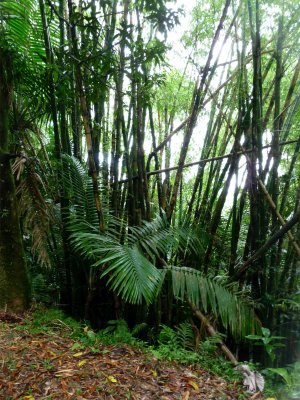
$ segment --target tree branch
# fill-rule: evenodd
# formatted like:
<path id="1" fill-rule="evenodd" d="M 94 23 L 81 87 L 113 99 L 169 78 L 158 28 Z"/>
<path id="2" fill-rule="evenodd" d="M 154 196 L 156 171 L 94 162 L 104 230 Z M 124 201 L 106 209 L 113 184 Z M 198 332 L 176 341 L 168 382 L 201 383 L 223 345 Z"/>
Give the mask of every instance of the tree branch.
<path id="1" fill-rule="evenodd" d="M 292 218 L 277 231 L 270 239 L 265 242 L 265 244 L 258 249 L 243 265 L 243 266 L 236 271 L 231 280 L 236 280 L 240 278 L 244 275 L 246 271 L 250 268 L 253 262 L 257 260 L 270 249 L 270 247 L 274 244 L 286 233 L 296 224 L 300 221 L 300 206 Z"/>

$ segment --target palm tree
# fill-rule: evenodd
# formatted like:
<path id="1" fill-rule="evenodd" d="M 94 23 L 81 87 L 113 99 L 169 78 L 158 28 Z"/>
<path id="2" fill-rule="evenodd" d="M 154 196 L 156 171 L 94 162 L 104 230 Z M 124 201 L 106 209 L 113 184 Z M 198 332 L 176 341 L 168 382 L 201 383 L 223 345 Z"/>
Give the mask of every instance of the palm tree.
<path id="1" fill-rule="evenodd" d="M 181 254 L 192 253 L 194 257 L 199 257 L 202 247 L 201 241 L 189 223 L 174 227 L 169 224 L 166 215 L 158 216 L 152 221 L 145 222 L 140 226 L 131 227 L 124 232 L 121 227 L 123 222 L 110 216 L 107 222 L 107 233 L 99 233 L 94 225 L 86 221 L 83 214 L 77 214 L 70 219 L 71 241 L 75 251 L 92 262 L 92 266 L 102 278 L 108 278 L 106 284 L 125 301 L 134 304 L 140 304 L 144 302 L 148 305 L 152 304 L 160 293 L 167 275 L 171 278 L 173 294 L 176 299 L 184 302 L 187 301 L 195 310 L 200 308 L 206 313 L 210 313 L 220 320 L 223 327 L 230 330 L 235 336 L 243 336 L 257 327 L 254 313 L 252 308 L 242 293 L 238 294 L 234 285 L 227 285 L 226 279 L 220 280 L 204 274 L 193 268 L 172 265 L 173 261 Z M 157 265 L 163 266 L 158 269 Z"/>

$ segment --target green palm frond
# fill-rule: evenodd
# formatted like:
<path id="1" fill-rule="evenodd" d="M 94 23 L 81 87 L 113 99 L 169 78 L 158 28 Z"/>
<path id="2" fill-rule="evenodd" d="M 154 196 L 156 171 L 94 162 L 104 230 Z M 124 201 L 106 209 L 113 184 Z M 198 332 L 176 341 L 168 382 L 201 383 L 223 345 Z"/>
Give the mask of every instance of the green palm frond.
<path id="1" fill-rule="evenodd" d="M 140 226 L 130 227 L 128 238 L 128 245 L 139 245 L 146 254 L 151 257 L 158 256 L 161 254 L 166 254 L 170 250 L 172 243 L 172 236 L 170 226 L 165 216 L 157 216 L 154 220 L 150 221 L 146 221 Z"/>
<path id="2" fill-rule="evenodd" d="M 148 305 L 154 300 L 157 290 L 163 279 L 165 272 L 156 268 L 139 250 L 137 246 L 129 247 L 125 245 L 121 245 L 110 233 L 105 234 L 77 232 L 70 235 L 74 249 L 86 257 L 94 261 L 93 267 L 106 266 L 100 277 L 109 276 L 108 285 L 121 296 L 124 300 L 134 304 L 140 304 L 144 298 Z"/>
<path id="3" fill-rule="evenodd" d="M 108 283 L 112 289 L 126 301 L 135 304 L 141 304 L 143 299 L 149 304 L 153 301 L 157 292 L 157 288 L 164 278 L 164 271 L 157 269 L 139 250 L 136 246 L 132 248 L 125 246 L 119 246 L 118 251 L 109 251 L 105 257 L 94 264 L 95 266 L 99 265 L 108 264 L 101 276 L 103 277 L 109 275 Z"/>
<path id="4" fill-rule="evenodd" d="M 62 156 L 63 164 L 63 179 L 64 189 L 70 203 L 70 213 L 71 217 L 70 221 L 70 225 L 78 224 L 80 225 L 88 223 L 88 226 L 98 227 L 98 219 L 95 205 L 94 204 L 93 188 L 91 179 L 82 165 L 79 160 L 74 157 L 65 154 Z"/>
<path id="5" fill-rule="evenodd" d="M 142 226 L 134 227 L 130 227 L 130 234 L 128 237 L 129 244 L 138 244 L 145 253 L 150 257 L 163 255 L 169 259 L 180 250 L 182 253 L 191 252 L 198 256 L 201 254 L 202 249 L 202 245 L 199 237 L 191 225 L 187 224 L 174 227 L 169 224 L 165 215 L 157 216 L 154 220 L 149 222 L 147 221 L 142 224 Z"/>
<path id="6" fill-rule="evenodd" d="M 235 293 L 231 291 L 224 285 L 194 269 L 185 267 L 168 266 L 164 268 L 169 271 L 172 277 L 173 293 L 175 297 L 184 301 L 186 297 L 199 308 L 201 308 L 206 312 L 212 313 L 221 320 L 223 326 L 231 331 L 234 336 L 242 336 L 250 332 L 255 328 L 256 320 L 252 307 L 248 304 Z"/>
<path id="7" fill-rule="evenodd" d="M 203 253 L 203 248 L 202 239 L 192 225 L 188 223 L 183 224 L 173 228 L 173 235 L 175 239 L 175 245 L 172 252 L 177 253 L 175 252 L 179 251 L 184 254 L 188 254 L 187 253 L 195 255 L 198 259 Z"/>
<path id="8" fill-rule="evenodd" d="M 63 180 L 64 190 L 70 204 L 70 219 L 68 228 L 72 232 L 98 232 L 99 228 L 98 216 L 95 205 L 93 186 L 92 181 L 86 170 L 79 160 L 66 154 L 62 154 L 63 168 Z M 124 222 L 111 214 L 108 207 L 105 207 L 105 201 L 102 200 L 106 228 L 106 232 L 111 234 L 120 239 L 121 228 Z"/>
<path id="9" fill-rule="evenodd" d="M 0 4 L 0 13 L 2 26 L 5 30 L 7 39 L 13 43 L 16 43 L 24 49 L 27 44 L 27 40 L 31 29 L 30 16 L 32 12 L 32 6 L 33 2 L 28 1 L 24 1 L 20 2 L 12 0 L 2 1 Z"/>
<path id="10" fill-rule="evenodd" d="M 154 264 L 147 259 L 138 245 L 129 246 L 128 244 L 122 245 L 115 238 L 113 234 L 105 234 L 82 232 L 73 232 L 70 237 L 75 249 L 80 253 L 93 261 L 95 267 L 106 267 L 100 276 L 109 276 L 108 285 L 125 300 L 132 303 L 139 304 L 143 299 L 148 303 L 152 302 L 161 288 L 165 275 L 169 271 L 172 277 L 173 293 L 175 297 L 184 301 L 186 297 L 192 302 L 207 313 L 212 313 L 221 320 L 222 325 L 236 336 L 241 336 L 253 331 L 255 320 L 253 311 L 243 298 L 227 288 L 225 283 L 220 283 L 214 279 L 203 275 L 197 270 L 190 268 L 169 266 L 161 270 L 157 269 Z M 88 230 L 88 224 L 84 228 Z"/>
<path id="11" fill-rule="evenodd" d="M 70 238 L 73 246 L 75 250 L 76 250 L 85 257 L 93 261 L 97 261 L 101 258 L 105 257 L 109 253 L 115 251 L 117 252 L 121 246 L 119 242 L 112 235 L 108 234 L 99 234 L 99 230 L 90 225 L 87 223 L 79 226 L 78 231 L 71 233 Z M 86 230 L 90 229 L 89 233 L 83 231 Z M 94 229 L 93 234 L 91 231 Z"/>
<path id="12" fill-rule="evenodd" d="M 149 305 L 160 291 L 167 272 L 171 273 L 174 297 L 184 301 L 186 297 L 194 304 L 205 312 L 214 314 L 221 321 L 222 325 L 236 336 L 241 336 L 250 332 L 254 326 L 254 314 L 250 305 L 242 295 L 235 292 L 233 287 L 226 287 L 226 281 L 221 281 L 204 275 L 192 268 L 168 266 L 161 270 L 156 267 L 156 257 L 182 248 L 184 242 L 186 247 L 193 242 L 193 247 L 198 239 L 193 237 L 189 227 L 178 228 L 179 234 L 161 216 L 138 227 L 130 227 L 123 245 L 120 240 L 114 228 L 101 235 L 96 228 L 84 221 L 71 225 L 71 241 L 76 251 L 93 261 L 95 267 L 103 267 L 102 277 L 108 277 L 108 285 L 126 301 L 138 304 L 144 299 Z"/>
<path id="13" fill-rule="evenodd" d="M 33 65 L 41 64 L 41 61 L 45 59 L 45 52 L 43 42 L 43 30 L 39 13 L 39 9 L 36 2 L 29 0 L 8 0 L 0 2 L 0 16 L 2 25 L 2 29 L 4 29 L 6 39 L 16 51 L 31 60 Z"/>

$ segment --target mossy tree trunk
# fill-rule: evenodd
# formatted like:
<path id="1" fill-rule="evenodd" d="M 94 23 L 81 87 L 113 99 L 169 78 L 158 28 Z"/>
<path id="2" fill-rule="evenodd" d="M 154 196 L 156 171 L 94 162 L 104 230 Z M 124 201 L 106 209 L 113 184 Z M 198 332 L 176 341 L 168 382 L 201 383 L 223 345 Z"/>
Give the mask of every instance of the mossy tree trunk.
<path id="1" fill-rule="evenodd" d="M 29 304 L 29 283 L 26 270 L 26 265 L 17 209 L 17 204 L 15 191 L 14 180 L 10 163 L 9 146 L 9 111 L 11 102 L 12 84 L 11 74 L 12 68 L 12 64 L 10 56 L 6 51 L 0 48 L 0 308 L 4 308 L 10 311 L 21 311 L 27 308 Z"/>

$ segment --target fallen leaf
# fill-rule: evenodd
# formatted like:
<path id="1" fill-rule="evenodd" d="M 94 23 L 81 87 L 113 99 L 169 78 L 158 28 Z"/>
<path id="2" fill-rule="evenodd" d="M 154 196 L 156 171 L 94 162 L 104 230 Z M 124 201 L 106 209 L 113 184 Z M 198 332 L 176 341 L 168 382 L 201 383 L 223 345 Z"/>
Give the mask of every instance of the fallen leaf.
<path id="1" fill-rule="evenodd" d="M 83 355 L 83 352 L 77 352 L 79 353 L 73 354 L 73 357 L 79 357 Z"/>
<path id="2" fill-rule="evenodd" d="M 79 366 L 77 367 L 80 367 L 87 363 L 87 360 L 83 360 L 79 361 L 77 365 Z"/>
<path id="3" fill-rule="evenodd" d="M 117 383 L 117 379 L 114 377 L 110 375 L 110 376 L 107 377 L 109 381 L 113 383 Z"/>
<path id="4" fill-rule="evenodd" d="M 189 400 L 190 393 L 191 392 L 187 391 L 183 394 L 182 400 Z"/>
<path id="5" fill-rule="evenodd" d="M 190 381 L 189 379 L 188 384 L 194 388 L 194 390 L 199 391 L 199 387 L 197 383 L 195 381 L 191 380 Z"/>

